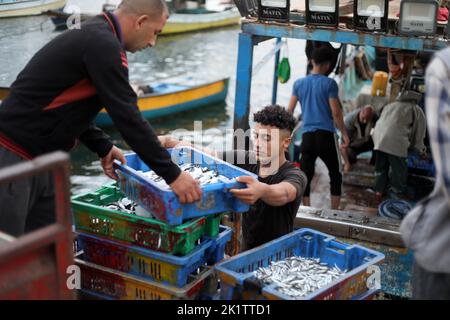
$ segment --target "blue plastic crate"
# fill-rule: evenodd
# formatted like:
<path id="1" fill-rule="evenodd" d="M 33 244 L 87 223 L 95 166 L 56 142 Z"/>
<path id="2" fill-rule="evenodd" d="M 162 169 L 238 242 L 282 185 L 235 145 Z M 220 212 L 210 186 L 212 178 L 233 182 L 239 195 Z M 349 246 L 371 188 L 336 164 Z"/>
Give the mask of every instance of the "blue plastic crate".
<path id="1" fill-rule="evenodd" d="M 190 277 L 189 282 L 181 288 L 160 283 L 155 282 L 122 272 L 85 261 L 83 254 L 76 254 L 75 262 L 81 270 L 81 291 L 99 299 L 128 300 L 190 300 L 196 299 L 202 294 L 207 279 L 213 274 L 213 270 L 209 267 L 201 267 L 199 273 Z"/>
<path id="2" fill-rule="evenodd" d="M 201 186 L 203 192 L 202 199 L 195 203 L 182 205 L 173 191 L 162 188 L 146 177 L 137 171 L 145 172 L 150 171 L 149 167 L 134 153 L 125 155 L 127 161 L 127 165 L 122 165 L 116 161 L 116 171 L 119 177 L 119 185 L 122 192 L 145 209 L 150 212 L 158 219 L 166 222 L 171 225 L 179 225 L 186 219 L 219 213 L 232 211 L 237 212 L 244 212 L 249 210 L 249 206 L 236 198 L 228 191 L 231 189 L 238 189 L 245 188 L 246 184 L 238 183 L 235 178 L 241 176 L 251 176 L 257 179 L 257 175 L 215 158 L 192 148 L 185 147 L 181 148 L 168 149 L 172 156 L 172 160 L 179 165 L 187 163 L 194 163 L 217 171 L 222 175 L 230 179 L 229 183 L 218 183 Z"/>
<path id="3" fill-rule="evenodd" d="M 253 272 L 262 267 L 266 267 L 273 261 L 279 261 L 292 256 L 297 256 L 309 258 L 320 258 L 321 262 L 325 262 L 332 266 L 336 266 L 343 270 L 349 270 L 346 274 L 329 285 L 302 298 L 306 300 L 315 299 L 352 299 L 368 292 L 367 279 L 372 274 L 366 271 L 371 266 L 384 260 L 384 254 L 356 245 L 349 245 L 336 241 L 334 237 L 311 229 L 300 229 L 294 232 L 236 256 L 219 264 L 215 267 L 221 281 L 221 297 L 226 300 L 235 299 L 278 299 L 291 300 L 292 298 L 281 293 L 276 290 L 276 284 L 267 285 L 261 288 L 255 286 L 256 281 Z"/>
<path id="4" fill-rule="evenodd" d="M 231 240 L 233 231 L 230 227 L 225 226 L 221 225 L 219 229 L 219 235 L 214 238 L 205 236 L 204 239 L 212 241 L 212 245 L 207 249 L 207 256 L 208 254 L 207 262 L 209 265 L 213 265 L 223 260 L 224 259 L 226 244 Z"/>
<path id="5" fill-rule="evenodd" d="M 436 168 L 432 157 L 430 153 L 428 159 L 422 159 L 420 155 L 415 152 L 413 152 L 408 155 L 407 160 L 407 165 L 409 169 L 414 169 L 424 171 L 426 175 L 433 177 L 435 176 Z"/>
<path id="6" fill-rule="evenodd" d="M 150 250 L 144 248 L 102 238 L 93 235 L 82 233 L 78 233 L 76 241 L 77 251 L 83 251 L 83 260 L 139 277 L 145 279 L 168 285 L 179 287 L 186 285 L 190 275 L 202 266 L 206 265 L 210 251 L 208 251 L 214 243 L 212 240 L 204 239 L 191 254 L 181 257 Z"/>

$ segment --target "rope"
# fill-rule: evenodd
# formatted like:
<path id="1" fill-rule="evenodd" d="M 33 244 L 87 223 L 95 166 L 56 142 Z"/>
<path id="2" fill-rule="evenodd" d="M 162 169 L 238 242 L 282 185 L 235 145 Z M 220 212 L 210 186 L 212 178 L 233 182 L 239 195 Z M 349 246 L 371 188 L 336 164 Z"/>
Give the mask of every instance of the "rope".
<path id="1" fill-rule="evenodd" d="M 261 59 L 262 60 L 258 62 L 253 69 L 253 75 L 255 75 L 259 73 L 264 65 L 285 45 L 287 45 L 287 41 L 281 41 L 280 43 L 276 44 L 274 48 Z"/>

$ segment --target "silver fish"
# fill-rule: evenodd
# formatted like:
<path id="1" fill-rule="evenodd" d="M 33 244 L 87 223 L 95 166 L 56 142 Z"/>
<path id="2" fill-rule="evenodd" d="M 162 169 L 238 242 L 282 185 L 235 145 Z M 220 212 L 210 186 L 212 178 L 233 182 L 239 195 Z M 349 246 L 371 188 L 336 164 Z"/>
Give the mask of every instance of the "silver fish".
<path id="1" fill-rule="evenodd" d="M 207 167 L 203 167 L 198 164 L 185 163 L 179 166 L 181 170 L 187 172 L 195 179 L 199 181 L 200 185 L 206 185 L 215 184 L 220 182 L 227 183 L 231 181 L 230 179 L 224 176 L 219 174 L 218 170 L 213 170 Z M 139 171 L 138 172 L 154 182 L 160 187 L 164 189 L 171 189 L 162 178 L 158 176 L 155 172 L 151 171 L 144 172 Z"/>
<path id="2" fill-rule="evenodd" d="M 254 273 L 255 277 L 267 284 L 276 284 L 276 290 L 293 298 L 300 298 L 308 295 L 315 291 L 328 285 L 340 277 L 348 271 L 343 271 L 336 265 L 332 267 L 316 258 L 306 258 L 293 256 L 281 261 L 273 262 L 265 268 L 258 268 Z"/>

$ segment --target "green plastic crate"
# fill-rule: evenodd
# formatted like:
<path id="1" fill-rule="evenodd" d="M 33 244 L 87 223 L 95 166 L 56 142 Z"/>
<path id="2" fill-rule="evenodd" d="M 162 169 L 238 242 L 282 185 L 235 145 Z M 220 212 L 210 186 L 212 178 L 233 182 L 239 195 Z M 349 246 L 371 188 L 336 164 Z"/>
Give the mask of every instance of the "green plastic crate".
<path id="1" fill-rule="evenodd" d="M 110 239 L 120 241 L 129 244 L 137 245 L 148 249 L 180 256 L 186 255 L 192 252 L 200 239 L 205 233 L 205 217 L 194 219 L 177 226 L 170 226 L 163 222 L 157 220 L 124 213 L 106 208 L 101 206 L 120 200 L 124 196 L 117 187 L 108 186 L 100 189 L 94 192 L 84 194 L 73 197 L 71 201 L 72 205 L 75 228 L 77 232 L 85 232 Z M 210 232 L 213 231 L 211 226 Z"/>
<path id="2" fill-rule="evenodd" d="M 219 233 L 219 228 L 221 223 L 222 217 L 223 217 L 225 213 L 221 213 L 213 216 L 209 216 L 206 218 L 205 227 L 205 236 L 210 237 L 217 237 Z"/>

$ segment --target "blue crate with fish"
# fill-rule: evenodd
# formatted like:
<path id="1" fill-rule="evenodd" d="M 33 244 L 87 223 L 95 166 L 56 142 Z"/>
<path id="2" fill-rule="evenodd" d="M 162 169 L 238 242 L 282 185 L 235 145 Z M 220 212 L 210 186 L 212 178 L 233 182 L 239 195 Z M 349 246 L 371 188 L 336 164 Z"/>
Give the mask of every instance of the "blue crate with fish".
<path id="1" fill-rule="evenodd" d="M 245 184 L 237 182 L 236 178 L 240 176 L 251 176 L 257 179 L 256 175 L 226 162 L 189 147 L 178 148 L 168 149 L 173 161 L 183 169 L 203 173 L 208 176 L 210 180 L 201 181 L 202 196 L 201 200 L 195 203 L 182 205 L 175 194 L 165 182 L 159 177 L 134 153 L 125 155 L 128 164 L 123 165 L 116 161 L 115 166 L 119 179 L 119 185 L 121 190 L 127 197 L 136 202 L 146 210 L 152 213 L 154 217 L 171 225 L 177 225 L 182 224 L 184 220 L 192 218 L 231 211 L 236 212 L 247 212 L 250 206 L 236 198 L 228 191 L 232 189 L 239 189 L 246 188 Z"/>
<path id="2" fill-rule="evenodd" d="M 240 254 L 216 265 L 215 269 L 220 279 L 221 285 L 221 298 L 225 300 L 238 299 L 273 299 L 292 300 L 297 299 L 308 300 L 355 299 L 373 289 L 375 284 L 370 281 L 378 280 L 377 275 L 371 277 L 372 273 L 378 270 L 377 266 L 384 260 L 384 254 L 356 245 L 349 245 L 338 241 L 332 236 L 311 229 L 303 228 L 258 247 Z"/>
<path id="3" fill-rule="evenodd" d="M 206 239 L 196 246 L 194 251 L 185 256 L 180 257 L 147 249 L 140 247 L 106 239 L 92 235 L 78 232 L 76 242 L 76 252 L 83 252 L 83 256 L 85 261 L 116 270 L 148 280 L 168 285 L 179 287 L 186 285 L 190 276 L 196 272 L 201 266 L 205 266 L 210 253 L 209 249 L 215 244 L 212 240 Z"/>
<path id="4" fill-rule="evenodd" d="M 207 261 L 209 265 L 213 265 L 223 260 L 225 255 L 225 250 L 227 243 L 232 239 L 233 230 L 229 227 L 221 225 L 219 229 L 219 236 L 215 237 L 204 236 L 202 239 L 207 240 L 212 242 L 212 244 L 207 250 L 207 254 L 208 256 Z"/>

